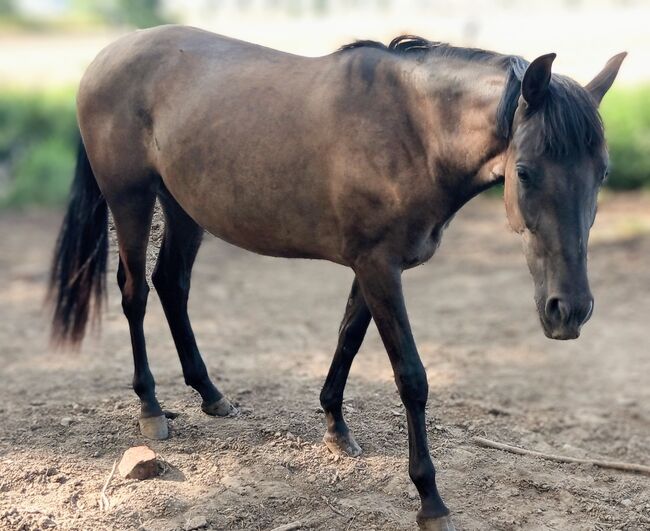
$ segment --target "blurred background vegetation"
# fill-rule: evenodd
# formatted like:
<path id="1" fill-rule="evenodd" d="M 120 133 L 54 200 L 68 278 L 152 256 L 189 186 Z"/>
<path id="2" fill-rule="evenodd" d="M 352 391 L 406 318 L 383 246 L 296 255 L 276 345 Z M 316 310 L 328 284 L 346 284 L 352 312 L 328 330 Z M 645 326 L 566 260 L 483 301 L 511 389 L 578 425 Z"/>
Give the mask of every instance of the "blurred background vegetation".
<path id="1" fill-rule="evenodd" d="M 344 42 L 363 37 L 386 41 L 396 34 L 410 32 L 457 44 L 476 45 L 531 57 L 543 46 L 542 53 L 553 47 L 553 36 L 544 36 L 546 45 L 524 40 L 526 30 L 509 45 L 500 41 L 498 24 L 463 1 L 451 4 L 432 0 L 406 0 L 400 3 L 390 0 L 201 0 L 183 2 L 157 0 L 0 0 L 0 207 L 26 207 L 32 205 L 60 205 L 66 200 L 73 169 L 78 138 L 74 105 L 75 85 L 85 66 L 104 45 L 126 31 L 171 22 L 188 23 L 306 55 L 324 53 Z M 650 85 L 647 72 L 633 69 L 605 98 L 601 111 L 606 127 L 612 165 L 608 185 L 613 190 L 633 190 L 650 187 Z M 582 21 L 585 11 L 612 27 L 612 13 L 626 13 L 635 18 L 650 11 L 632 0 L 603 2 L 552 1 L 554 18 L 562 14 Z M 562 70 L 572 76 L 574 71 L 596 73 L 610 55 L 624 48 L 624 44 L 602 51 L 603 43 L 599 42 L 598 56 L 584 65 L 580 55 L 592 47 L 584 46 Z M 518 19 L 518 7 L 524 19 L 537 9 L 546 17 L 545 7 L 524 5 L 516 0 L 501 0 L 498 4 L 513 25 Z M 574 41 L 581 45 L 580 37 L 558 34 L 559 45 L 571 50 Z M 633 54 L 648 51 L 647 38 L 638 49 L 627 49 Z M 418 14 L 430 14 L 432 23 L 424 24 Z M 623 24 L 621 33 L 634 31 L 635 25 Z M 403 13 L 404 4 L 411 4 L 411 19 Z M 313 42 L 323 35 L 325 50 Z M 597 34 L 597 23 L 587 30 Z M 292 40 L 284 40 L 293 29 Z M 304 36 L 314 34 L 308 42 Z"/>

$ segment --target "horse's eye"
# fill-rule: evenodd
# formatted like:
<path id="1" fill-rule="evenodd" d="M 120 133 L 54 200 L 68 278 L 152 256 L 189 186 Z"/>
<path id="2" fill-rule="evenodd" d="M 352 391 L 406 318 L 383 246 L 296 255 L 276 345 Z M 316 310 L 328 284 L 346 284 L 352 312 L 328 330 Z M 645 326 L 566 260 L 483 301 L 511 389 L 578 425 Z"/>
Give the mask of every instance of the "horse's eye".
<path id="1" fill-rule="evenodd" d="M 519 179 L 523 184 L 527 184 L 530 182 L 531 178 L 530 173 L 527 169 L 523 168 L 517 168 L 517 175 Z"/>

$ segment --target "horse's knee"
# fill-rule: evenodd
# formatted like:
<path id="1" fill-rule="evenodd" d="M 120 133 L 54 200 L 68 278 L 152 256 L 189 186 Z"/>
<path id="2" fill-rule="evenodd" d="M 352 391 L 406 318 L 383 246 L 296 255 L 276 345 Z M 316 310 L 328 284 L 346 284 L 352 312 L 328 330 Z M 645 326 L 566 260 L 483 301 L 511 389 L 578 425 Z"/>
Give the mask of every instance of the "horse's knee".
<path id="1" fill-rule="evenodd" d="M 158 267 L 152 275 L 152 282 L 161 300 L 171 300 L 177 303 L 180 302 L 182 303 L 187 301 L 189 293 L 189 275 L 177 274 L 171 274 L 162 267 Z"/>
<path id="2" fill-rule="evenodd" d="M 395 369 L 395 376 L 399 392 L 403 402 L 407 408 L 411 406 L 424 408 L 428 399 L 428 383 L 425 369 L 419 360 L 417 362 L 402 364 Z"/>

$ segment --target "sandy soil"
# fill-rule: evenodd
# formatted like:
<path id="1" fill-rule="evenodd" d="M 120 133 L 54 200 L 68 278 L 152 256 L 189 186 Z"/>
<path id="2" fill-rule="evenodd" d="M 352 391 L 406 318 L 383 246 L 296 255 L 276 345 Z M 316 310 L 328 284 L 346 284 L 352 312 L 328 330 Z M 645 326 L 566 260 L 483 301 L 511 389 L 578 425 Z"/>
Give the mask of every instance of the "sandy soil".
<path id="1" fill-rule="evenodd" d="M 408 478 L 405 419 L 386 356 L 373 325 L 352 371 L 345 404 L 349 423 L 365 453 L 360 459 L 333 458 L 320 441 L 325 427 L 317 396 L 328 368 L 352 275 L 348 270 L 328 263 L 261 258 L 207 237 L 195 268 L 191 315 L 207 363 L 219 386 L 242 407 L 240 418 L 216 420 L 201 413 L 199 396 L 185 386 L 158 299 L 152 291 L 146 323 L 151 362 L 163 406 L 176 412 L 170 441 L 149 442 L 167 464 L 164 476 L 144 482 L 114 478 L 107 491 L 113 508 L 100 513 L 97 498 L 115 460 L 130 446 L 144 442 L 137 432 L 137 402 L 130 388 L 132 366 L 127 327 L 120 310 L 112 263 L 109 302 L 101 336 L 87 341 L 81 353 L 51 353 L 47 348 L 43 303 L 46 270 L 60 215 L 36 213 L 0 215 L 0 529 L 189 529 L 203 524 L 212 529 L 269 529 L 298 520 L 304 529 L 413 530 L 417 498 Z M 405 284 L 413 328 L 430 379 L 429 434 L 441 490 L 460 530 L 504 529 L 637 530 L 650 528 L 650 477 L 574 465 L 564 465 L 477 447 L 470 440 L 475 434 L 537 450 L 650 464 L 650 340 L 648 336 L 650 269 L 650 201 L 620 198 L 604 202 L 596 224 L 590 260 L 597 311 L 578 342 L 553 342 L 543 337 L 532 304 L 532 286 L 515 236 L 508 233 L 500 201 L 477 200 L 453 221 L 438 254 L 429 264 L 406 273 Z"/>

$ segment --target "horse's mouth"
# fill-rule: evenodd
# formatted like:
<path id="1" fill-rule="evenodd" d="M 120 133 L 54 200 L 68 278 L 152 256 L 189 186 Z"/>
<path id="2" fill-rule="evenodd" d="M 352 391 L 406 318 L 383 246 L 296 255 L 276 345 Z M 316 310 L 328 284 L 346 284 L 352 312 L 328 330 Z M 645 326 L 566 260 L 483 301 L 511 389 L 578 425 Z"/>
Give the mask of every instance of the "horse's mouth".
<path id="1" fill-rule="evenodd" d="M 581 327 L 563 326 L 554 327 L 547 323 L 544 317 L 540 316 L 540 320 L 545 336 L 550 339 L 557 340 L 570 340 L 577 339 L 580 335 Z"/>
<path id="2" fill-rule="evenodd" d="M 580 335 L 580 329 L 570 331 L 564 330 L 554 331 L 549 334 L 547 332 L 547 336 L 551 339 L 558 340 L 570 340 L 577 339 Z"/>

